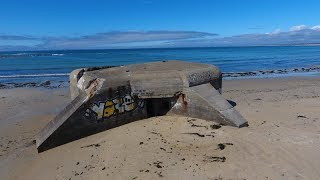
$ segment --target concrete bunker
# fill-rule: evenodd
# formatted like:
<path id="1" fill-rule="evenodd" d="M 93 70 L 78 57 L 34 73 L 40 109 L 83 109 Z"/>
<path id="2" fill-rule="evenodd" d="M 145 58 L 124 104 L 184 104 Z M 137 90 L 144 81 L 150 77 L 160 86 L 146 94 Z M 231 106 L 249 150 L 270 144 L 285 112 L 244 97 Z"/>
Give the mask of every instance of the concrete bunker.
<path id="1" fill-rule="evenodd" d="M 216 67 L 212 65 L 179 61 L 164 61 L 157 62 L 114 67 L 90 68 L 85 68 L 74 70 L 70 75 L 70 90 L 72 102 L 41 130 L 36 139 L 37 150 L 41 152 L 83 137 L 112 128 L 134 121 L 154 116 L 171 115 L 181 115 L 213 121 L 224 124 L 239 127 L 247 126 L 247 121 L 221 96 L 222 78 L 220 70 Z"/>

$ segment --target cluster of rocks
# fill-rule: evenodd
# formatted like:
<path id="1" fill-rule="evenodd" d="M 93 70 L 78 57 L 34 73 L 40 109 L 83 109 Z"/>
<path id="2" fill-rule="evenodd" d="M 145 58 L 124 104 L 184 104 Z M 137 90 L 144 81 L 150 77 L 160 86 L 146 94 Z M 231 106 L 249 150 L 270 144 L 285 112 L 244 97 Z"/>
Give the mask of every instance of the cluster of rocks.
<path id="1" fill-rule="evenodd" d="M 40 87 L 52 89 L 52 88 L 56 88 L 65 87 L 69 86 L 69 83 L 64 81 L 59 81 L 59 83 L 53 83 L 50 81 L 45 81 L 43 82 L 16 82 L 4 83 L 0 83 L 0 89 L 6 89 L 15 88 L 26 87 L 33 88 Z"/>
<path id="2" fill-rule="evenodd" d="M 315 67 L 303 68 L 298 68 L 288 69 L 270 70 L 262 70 L 258 71 L 240 72 L 232 72 L 222 73 L 223 75 L 223 77 L 235 77 L 252 76 L 266 75 L 271 74 L 284 74 L 300 72 L 316 72 L 320 71 L 320 66 L 313 66 Z"/>

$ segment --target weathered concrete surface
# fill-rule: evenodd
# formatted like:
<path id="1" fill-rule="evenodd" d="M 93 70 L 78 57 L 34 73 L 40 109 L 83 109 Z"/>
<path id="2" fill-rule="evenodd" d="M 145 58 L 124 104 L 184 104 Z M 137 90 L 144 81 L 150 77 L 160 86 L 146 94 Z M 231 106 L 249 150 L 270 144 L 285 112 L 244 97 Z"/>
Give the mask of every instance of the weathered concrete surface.
<path id="1" fill-rule="evenodd" d="M 183 94 L 171 109 L 169 113 L 182 115 L 197 118 L 203 119 L 210 120 L 227 125 L 235 126 L 239 127 L 246 126 L 247 121 L 231 106 L 229 102 L 224 99 L 219 93 L 218 91 L 213 88 L 211 84 L 207 83 L 208 84 L 204 84 L 185 89 Z"/>
<path id="2" fill-rule="evenodd" d="M 36 139 L 38 151 L 40 152 L 77 139 L 108 129 L 137 120 L 153 116 L 164 115 L 168 113 L 200 118 L 234 126 L 241 127 L 247 124 L 246 120 L 220 95 L 222 84 L 221 71 L 216 67 L 211 65 L 178 61 L 167 61 L 165 62 L 158 62 L 115 67 L 91 68 L 86 68 L 74 70 L 70 75 L 70 91 L 73 101 L 53 120 L 40 132 Z"/>

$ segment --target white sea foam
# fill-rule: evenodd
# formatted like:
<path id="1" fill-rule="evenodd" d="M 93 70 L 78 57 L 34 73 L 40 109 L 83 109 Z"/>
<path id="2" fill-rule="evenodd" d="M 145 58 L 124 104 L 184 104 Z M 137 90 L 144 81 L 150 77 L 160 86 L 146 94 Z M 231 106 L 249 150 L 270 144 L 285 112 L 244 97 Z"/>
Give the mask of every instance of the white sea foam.
<path id="1" fill-rule="evenodd" d="M 16 53 L 14 54 L 3 54 L 1 55 L 0 53 L 0 58 L 21 57 L 30 57 L 45 56 L 63 56 L 66 54 L 60 53 Z"/>
<path id="2" fill-rule="evenodd" d="M 69 76 L 69 73 L 58 73 L 56 74 L 26 74 L 10 75 L 0 75 L 0 78 L 16 78 L 31 77 L 48 77 L 63 76 Z"/>
<path id="3" fill-rule="evenodd" d="M 27 53 L 15 53 L 17 54 L 13 54 L 11 55 L 15 55 L 19 56 L 29 54 Z"/>

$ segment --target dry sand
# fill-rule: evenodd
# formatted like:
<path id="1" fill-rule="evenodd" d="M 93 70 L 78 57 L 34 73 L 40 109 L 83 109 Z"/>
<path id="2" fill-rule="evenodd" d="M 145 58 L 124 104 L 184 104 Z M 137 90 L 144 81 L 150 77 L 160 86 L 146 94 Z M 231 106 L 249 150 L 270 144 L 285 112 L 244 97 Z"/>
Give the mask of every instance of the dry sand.
<path id="1" fill-rule="evenodd" d="M 163 116 L 138 121 L 81 139 L 53 149 L 38 154 L 32 141 L 35 134 L 62 108 L 70 101 L 67 89 L 46 90 L 38 88 L 31 89 L 21 88 L 0 90 L 0 179 L 167 179 L 320 179 L 320 78 L 294 78 L 288 79 L 232 80 L 223 82 L 223 95 L 228 99 L 236 103 L 236 107 L 248 121 L 250 126 L 245 128 L 237 128 L 225 126 L 211 126 L 215 123 L 193 118 Z"/>

